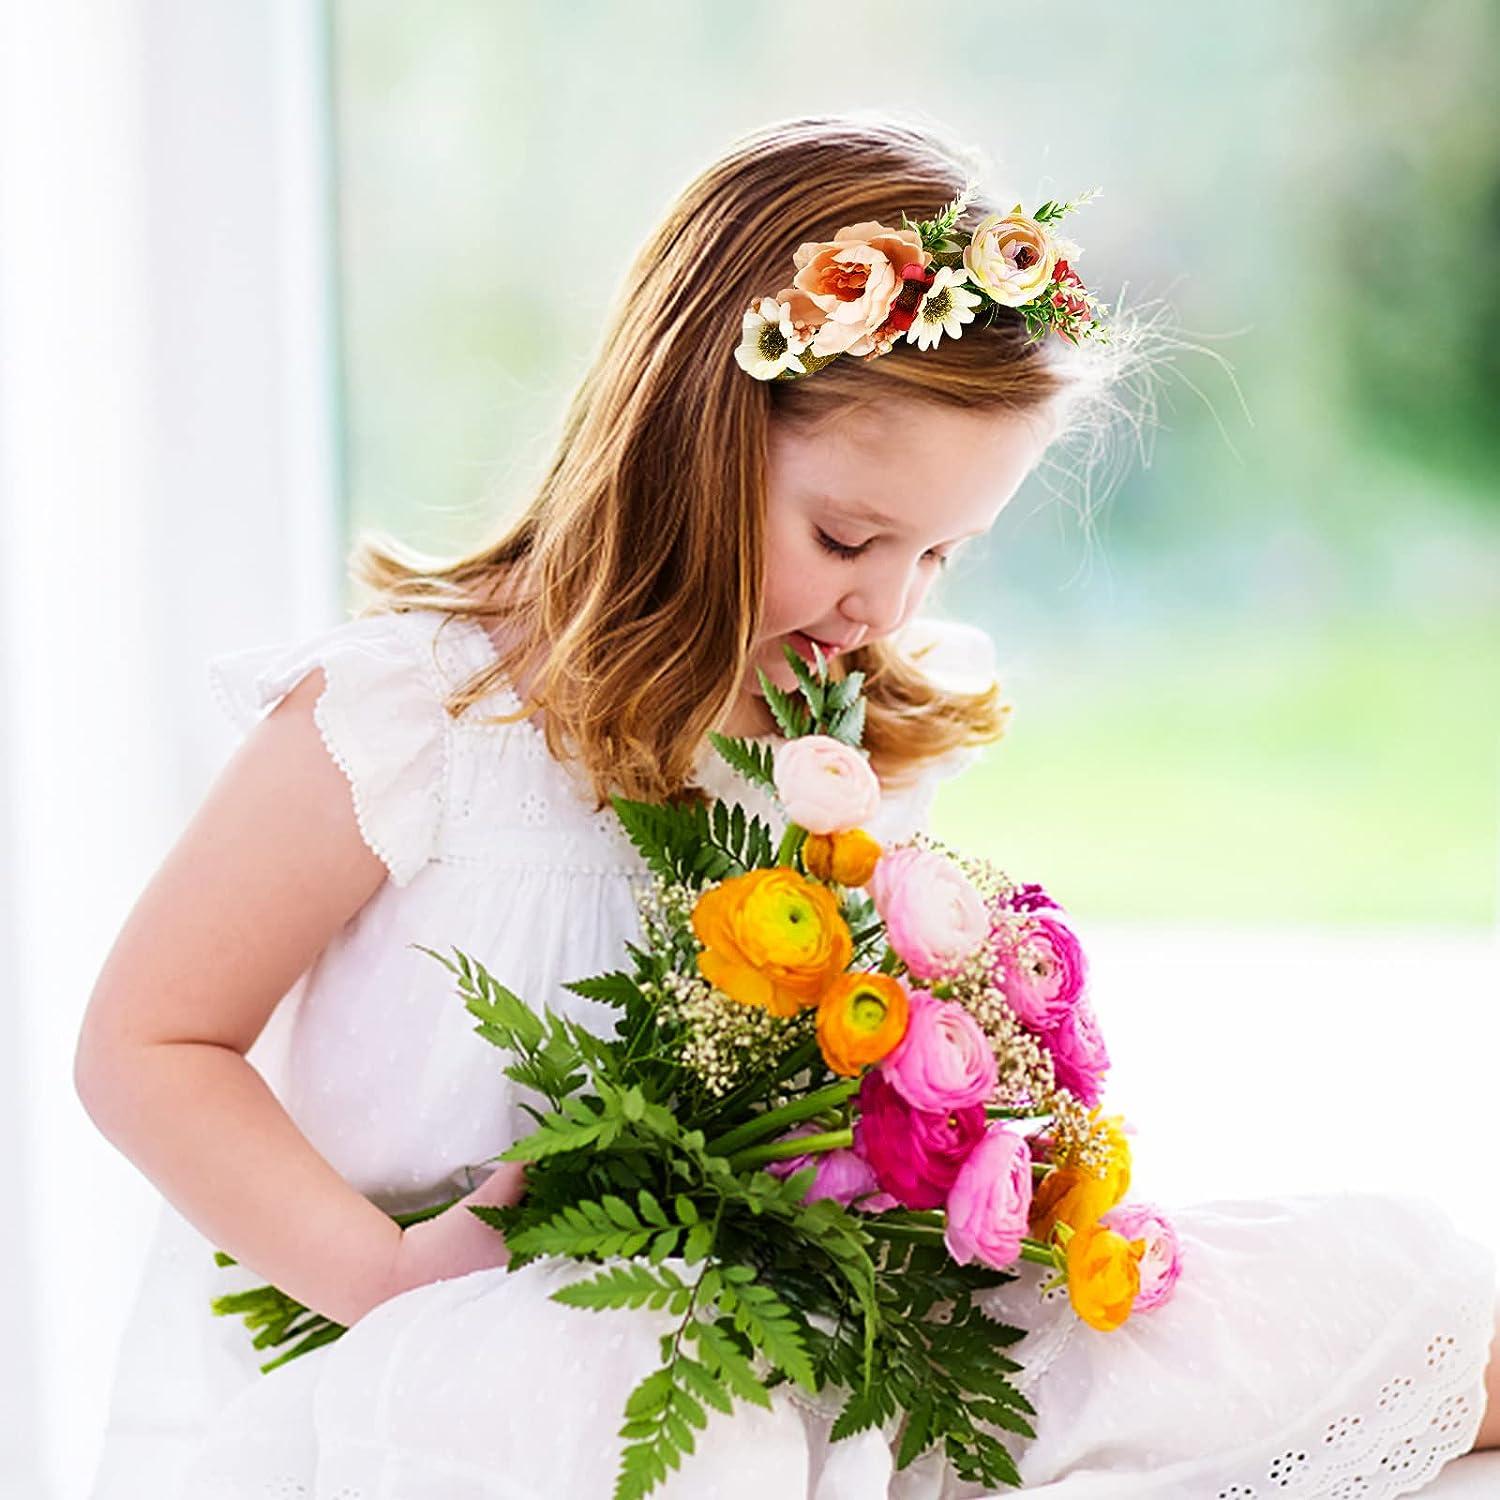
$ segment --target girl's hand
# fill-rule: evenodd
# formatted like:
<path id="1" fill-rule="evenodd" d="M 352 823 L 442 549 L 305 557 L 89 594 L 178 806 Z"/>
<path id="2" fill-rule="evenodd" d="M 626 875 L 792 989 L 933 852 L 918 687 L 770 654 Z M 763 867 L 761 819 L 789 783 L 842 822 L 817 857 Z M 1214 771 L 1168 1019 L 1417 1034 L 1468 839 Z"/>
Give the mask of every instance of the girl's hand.
<path id="1" fill-rule="evenodd" d="M 477 1270 L 505 1266 L 511 1256 L 502 1235 L 467 1210 L 472 1206 L 510 1206 L 519 1202 L 525 1191 L 525 1164 L 502 1162 L 479 1187 L 437 1216 L 406 1227 L 394 1258 L 387 1298 L 432 1282 L 461 1276 Z"/>

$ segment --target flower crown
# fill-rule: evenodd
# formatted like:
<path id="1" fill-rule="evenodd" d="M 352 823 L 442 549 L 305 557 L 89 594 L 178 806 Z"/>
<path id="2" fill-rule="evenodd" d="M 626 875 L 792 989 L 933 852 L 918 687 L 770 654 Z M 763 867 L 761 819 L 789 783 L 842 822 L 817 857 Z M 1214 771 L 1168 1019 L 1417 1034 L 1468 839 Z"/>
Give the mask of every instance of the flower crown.
<path id="1" fill-rule="evenodd" d="M 1047 201 L 1028 218 L 1018 202 L 1009 215 L 989 215 L 970 232 L 954 228 L 978 187 L 973 181 L 935 218 L 913 223 L 903 211 L 899 230 L 869 220 L 841 229 L 831 242 L 806 242 L 795 252 L 793 285 L 752 302 L 744 317 L 735 359 L 755 379 L 796 379 L 815 372 L 843 353 L 870 359 L 890 352 L 901 337 L 925 350 L 945 336 L 956 339 L 981 310 L 992 323 L 999 307 L 1020 309 L 1033 343 L 1052 330 L 1076 345 L 1083 338 L 1108 339 L 1095 313 L 1104 307 L 1086 288 L 1071 265 L 1083 252 L 1075 242 L 1053 234 L 1052 225 L 1099 194 L 1096 188 L 1066 203 Z"/>

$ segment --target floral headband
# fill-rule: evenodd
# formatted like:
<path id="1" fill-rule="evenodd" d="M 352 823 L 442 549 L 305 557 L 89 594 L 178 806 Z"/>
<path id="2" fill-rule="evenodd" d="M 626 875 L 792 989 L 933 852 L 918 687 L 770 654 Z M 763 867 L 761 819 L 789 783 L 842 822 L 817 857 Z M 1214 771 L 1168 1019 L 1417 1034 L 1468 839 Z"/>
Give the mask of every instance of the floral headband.
<path id="1" fill-rule="evenodd" d="M 913 223 L 903 211 L 900 230 L 869 220 L 842 229 L 831 242 L 806 242 L 795 252 L 793 284 L 775 295 L 758 298 L 744 315 L 735 360 L 755 379 L 796 379 L 813 373 L 843 353 L 870 359 L 890 352 L 900 338 L 927 350 L 945 336 L 956 339 L 981 310 L 992 323 L 998 307 L 1019 308 L 1033 343 L 1052 330 L 1076 345 L 1083 338 L 1108 339 L 1095 314 L 1104 307 L 1086 288 L 1071 265 L 1083 252 L 1075 242 L 1053 234 L 1052 225 L 1099 194 L 1098 188 L 1066 203 L 1046 202 L 1028 218 L 1017 203 L 1009 215 L 989 215 L 970 233 L 954 228 L 977 188 L 972 181 L 936 218 Z"/>

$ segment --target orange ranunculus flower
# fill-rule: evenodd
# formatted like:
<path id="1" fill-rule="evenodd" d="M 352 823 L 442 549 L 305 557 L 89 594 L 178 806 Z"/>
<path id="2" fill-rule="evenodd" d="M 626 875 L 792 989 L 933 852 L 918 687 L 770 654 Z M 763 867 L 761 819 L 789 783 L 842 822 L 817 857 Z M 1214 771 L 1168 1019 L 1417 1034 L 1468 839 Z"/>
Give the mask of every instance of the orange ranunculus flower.
<path id="1" fill-rule="evenodd" d="M 780 866 L 732 877 L 702 892 L 692 912 L 692 926 L 704 949 L 698 955 L 698 969 L 710 983 L 740 1002 L 760 1006 L 783 1018 L 818 1002 L 835 977 L 844 971 L 852 958 L 852 937 L 831 891 L 788 867 Z"/>
<path id="2" fill-rule="evenodd" d="M 831 834 L 809 834 L 803 845 L 803 859 L 809 873 L 822 880 L 832 880 L 845 887 L 862 887 L 868 882 L 883 851 L 881 845 L 862 829 L 855 828 Z"/>
<path id="3" fill-rule="evenodd" d="M 906 1032 L 909 1014 L 909 999 L 904 985 L 893 976 L 876 973 L 851 972 L 838 976 L 818 1004 L 817 1037 L 826 1063 L 837 1074 L 855 1077 L 864 1065 L 881 1060 L 899 1044 Z"/>
<path id="4" fill-rule="evenodd" d="M 1147 1246 L 1144 1238 L 1132 1240 L 1095 1222 L 1074 1233 L 1067 1244 L 1066 1261 L 1070 1301 L 1079 1317 L 1091 1327 L 1107 1332 L 1117 1328 L 1127 1320 L 1140 1287 L 1139 1264 Z"/>

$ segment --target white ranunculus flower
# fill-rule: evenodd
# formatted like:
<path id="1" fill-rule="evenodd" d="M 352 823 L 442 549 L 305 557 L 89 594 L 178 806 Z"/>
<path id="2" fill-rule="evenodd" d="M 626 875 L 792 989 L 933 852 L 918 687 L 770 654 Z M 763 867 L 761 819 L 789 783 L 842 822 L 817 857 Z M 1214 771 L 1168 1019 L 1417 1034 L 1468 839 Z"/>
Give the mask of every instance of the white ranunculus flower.
<path id="1" fill-rule="evenodd" d="M 805 368 L 798 357 L 807 347 L 807 341 L 798 339 L 793 328 L 789 306 L 767 295 L 745 313 L 742 322 L 742 340 L 735 350 L 735 359 L 746 372 L 757 379 L 770 380 L 787 368 L 797 374 L 805 374 Z"/>
<path id="2" fill-rule="evenodd" d="M 915 315 L 906 335 L 908 342 L 913 342 L 923 349 L 932 348 L 943 334 L 956 338 L 961 337 L 962 325 L 973 320 L 975 308 L 981 305 L 982 298 L 967 288 L 968 275 L 965 270 L 945 265 L 938 270 Z"/>

